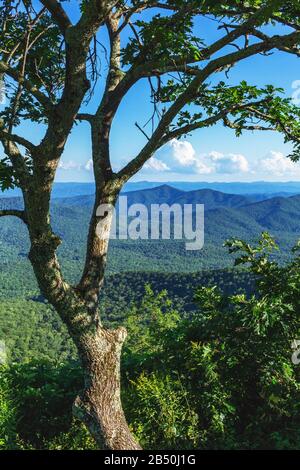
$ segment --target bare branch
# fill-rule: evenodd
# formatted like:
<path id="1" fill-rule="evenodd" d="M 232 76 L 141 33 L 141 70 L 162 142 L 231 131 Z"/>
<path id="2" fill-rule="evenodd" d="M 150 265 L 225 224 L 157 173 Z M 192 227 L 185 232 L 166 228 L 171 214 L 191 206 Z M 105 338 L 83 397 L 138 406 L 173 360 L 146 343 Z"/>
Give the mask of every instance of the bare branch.
<path id="1" fill-rule="evenodd" d="M 136 122 L 135 125 L 146 138 L 149 142 L 150 138 L 140 125 Z"/>
<path id="2" fill-rule="evenodd" d="M 24 147 L 28 150 L 29 150 L 32 155 L 34 154 L 37 147 L 25 138 L 21 136 L 14 134 L 9 133 L 9 132 L 2 128 L 1 127 L 1 120 L 0 122 L 0 140 L 3 141 L 14 142 Z"/>
<path id="3" fill-rule="evenodd" d="M 82 121 L 86 121 L 90 123 L 91 124 L 92 120 L 93 122 L 94 116 L 94 115 L 87 113 L 78 113 L 76 117 L 77 120 Z"/>
<path id="4" fill-rule="evenodd" d="M 25 212 L 21 210 L 0 210 L 0 217 L 10 216 L 14 216 L 20 219 L 26 224 L 27 224 L 27 220 Z"/>
<path id="5" fill-rule="evenodd" d="M 283 44 L 281 46 L 280 43 L 277 47 L 277 49 L 297 56 L 300 57 L 300 50 L 298 45 L 298 47 L 294 44 L 291 46 L 287 46 Z M 260 31 L 259 31 L 255 29 L 252 33 L 253 35 L 254 36 L 264 41 L 267 41 L 271 38 L 270 37 Z M 296 30 L 300 32 L 300 28 Z"/>

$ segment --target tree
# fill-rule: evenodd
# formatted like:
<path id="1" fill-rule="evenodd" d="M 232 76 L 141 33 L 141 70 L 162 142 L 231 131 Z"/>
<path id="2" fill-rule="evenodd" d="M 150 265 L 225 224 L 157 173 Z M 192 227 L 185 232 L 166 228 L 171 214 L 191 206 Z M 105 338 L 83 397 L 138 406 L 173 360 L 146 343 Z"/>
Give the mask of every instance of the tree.
<path id="1" fill-rule="evenodd" d="M 18 216 L 27 226 L 31 244 L 29 257 L 42 293 L 60 315 L 77 347 L 85 377 L 84 389 L 75 400 L 74 413 L 86 424 L 99 446 L 112 449 L 140 449 L 139 445 L 129 431 L 122 408 L 120 396 L 120 353 L 127 332 L 124 328 L 106 329 L 102 326 L 98 308 L 98 296 L 103 282 L 108 247 L 107 234 L 110 228 L 110 215 L 97 216 L 99 204 L 114 204 L 122 187 L 162 145 L 175 138 L 180 138 L 190 132 L 222 122 L 239 135 L 243 130 L 275 130 L 283 133 L 286 141 L 294 144 L 292 159 L 298 159 L 300 138 L 299 111 L 279 90 L 269 85 L 261 89 L 244 81 L 234 86 L 228 86 L 223 80 L 212 87 L 208 81 L 220 71 L 229 72 L 232 67 L 254 55 L 281 51 L 300 56 L 300 1 L 240 1 L 218 2 L 206 0 L 88 0 L 65 2 L 54 0 L 4 0 L 0 9 L 1 34 L 0 71 L 6 86 L 8 102 L 0 117 L 0 138 L 4 152 L 0 167 L 2 189 L 17 186 L 22 189 L 25 210 L 2 210 L 0 216 Z M 63 276 L 56 252 L 61 241 L 52 229 L 49 211 L 51 191 L 59 162 L 73 127 L 83 121 L 90 123 L 93 166 L 96 186 L 94 208 L 90 223 L 85 264 L 80 282 L 71 286 Z M 147 141 L 137 156 L 117 172 L 113 171 L 110 156 L 110 139 L 111 127 L 121 102 L 134 85 L 142 79 L 148 79 L 154 109 L 151 135 L 140 127 Z M 107 29 L 109 40 L 109 67 L 105 77 L 99 75 L 98 61 L 103 47 L 99 42 L 98 32 Z M 35 144 L 22 135 L 20 125 L 28 120 L 38 123 L 45 132 L 40 142 Z M 217 24 L 219 38 L 213 42 L 202 40 L 201 22 L 210 18 L 213 29 Z M 86 113 L 85 104 L 91 97 L 98 103 L 94 114 Z M 97 80 L 105 80 L 104 91 L 99 99 Z M 126 44 L 121 48 L 121 35 Z"/>

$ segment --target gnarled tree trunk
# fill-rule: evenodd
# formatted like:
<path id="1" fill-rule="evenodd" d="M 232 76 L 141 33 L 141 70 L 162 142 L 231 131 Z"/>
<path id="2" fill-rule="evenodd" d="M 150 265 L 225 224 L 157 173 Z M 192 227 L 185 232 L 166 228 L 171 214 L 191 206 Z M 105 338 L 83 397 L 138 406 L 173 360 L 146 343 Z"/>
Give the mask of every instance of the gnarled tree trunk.
<path id="1" fill-rule="evenodd" d="M 124 450 L 134 450 L 141 449 L 129 430 L 122 407 L 120 392 L 120 359 L 122 346 L 126 336 L 126 331 L 123 327 L 113 330 L 106 329 L 101 325 L 98 307 L 98 299 L 99 289 L 103 281 L 108 245 L 108 237 L 111 221 L 111 213 L 97 216 L 97 203 L 92 217 L 90 231 L 90 240 L 88 247 L 86 273 L 83 278 L 85 282 L 73 287 L 64 280 L 56 254 L 56 249 L 60 242 L 58 237 L 52 232 L 48 216 L 42 216 L 48 213 L 49 195 L 40 191 L 27 199 L 27 214 L 31 245 L 29 257 L 42 293 L 56 310 L 65 324 L 77 348 L 84 373 L 84 388 L 75 400 L 73 408 L 74 415 L 85 424 L 101 449 Z M 104 197 L 99 203 L 114 202 L 116 198 L 114 194 L 111 198 Z"/>
<path id="2" fill-rule="evenodd" d="M 136 450 L 141 448 L 133 437 L 129 429 L 123 412 L 120 394 L 120 358 L 122 346 L 126 336 L 126 331 L 123 327 L 115 330 L 106 330 L 100 327 L 93 333 L 82 337 L 80 342 L 79 353 L 82 361 L 85 378 L 85 388 L 80 395 L 76 398 L 73 409 L 74 415 L 78 418 L 85 424 L 101 449 L 126 450 Z"/>

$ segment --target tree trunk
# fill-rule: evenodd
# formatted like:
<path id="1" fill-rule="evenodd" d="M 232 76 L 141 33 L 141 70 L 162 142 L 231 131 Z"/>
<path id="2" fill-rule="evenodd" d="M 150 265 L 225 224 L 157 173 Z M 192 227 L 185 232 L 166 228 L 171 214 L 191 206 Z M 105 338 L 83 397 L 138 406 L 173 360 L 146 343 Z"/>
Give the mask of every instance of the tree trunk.
<path id="1" fill-rule="evenodd" d="M 97 204 L 91 222 L 86 268 L 82 283 L 78 286 L 71 286 L 63 277 L 56 251 L 60 241 L 52 231 L 48 214 L 50 196 L 46 190 L 31 194 L 31 200 L 27 202 L 27 210 L 31 243 L 29 258 L 33 267 L 41 291 L 58 313 L 65 324 L 78 350 L 84 374 L 84 389 L 75 401 L 73 409 L 74 415 L 86 425 L 100 448 L 114 450 L 136 450 L 141 448 L 131 434 L 126 421 L 122 406 L 120 394 L 120 359 L 122 346 L 126 336 L 125 328 L 109 330 L 102 327 L 98 309 L 98 301 L 99 289 L 103 282 L 112 212 L 97 216 Z M 110 199 L 106 197 L 103 202 L 110 203 Z M 115 194 L 110 198 L 115 202 Z"/>
<path id="2" fill-rule="evenodd" d="M 79 339 L 78 350 L 82 363 L 85 379 L 85 388 L 81 394 L 76 398 L 73 408 L 74 415 L 82 421 L 87 427 L 101 449 L 122 450 L 137 450 L 141 448 L 133 437 L 129 429 L 123 412 L 120 394 L 120 358 L 122 346 L 126 336 L 126 331 L 123 327 L 115 330 L 108 330 L 98 327 L 94 333 L 90 334 L 83 334 Z"/>
<path id="3" fill-rule="evenodd" d="M 84 389 L 75 401 L 73 409 L 74 413 L 87 427 L 101 449 L 122 450 L 134 450 L 141 449 L 131 434 L 126 421 L 122 407 L 120 393 L 120 359 L 122 346 L 126 336 L 125 327 L 113 330 L 104 329 L 101 325 L 99 315 L 93 310 L 91 312 L 86 300 L 82 298 L 81 293 L 66 283 L 61 277 L 59 265 L 55 252 L 57 241 L 53 235 L 48 238 L 44 237 L 41 242 L 33 243 L 30 252 L 30 258 L 42 292 L 59 314 L 66 326 L 78 350 L 84 374 Z"/>

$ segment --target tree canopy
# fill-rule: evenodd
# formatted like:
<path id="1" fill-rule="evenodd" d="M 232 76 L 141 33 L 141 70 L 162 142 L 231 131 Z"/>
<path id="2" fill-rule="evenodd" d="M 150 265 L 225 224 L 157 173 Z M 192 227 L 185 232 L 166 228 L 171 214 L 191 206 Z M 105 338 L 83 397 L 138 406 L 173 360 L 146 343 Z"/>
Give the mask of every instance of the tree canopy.
<path id="1" fill-rule="evenodd" d="M 243 60 L 257 54 L 269 54 L 277 50 L 299 56 L 300 21 L 299 17 L 300 1 L 240 1 L 174 0 L 156 1 L 152 0 L 114 1 L 104 0 L 66 1 L 49 0 L 33 1 L 18 1 L 4 0 L 0 9 L 1 42 L 0 59 L 0 71 L 6 86 L 7 104 L 0 114 L 0 138 L 4 148 L 0 169 L 2 189 L 15 185 L 24 186 L 45 154 L 52 154 L 51 161 L 45 156 L 44 165 L 48 166 L 52 178 L 70 132 L 75 122 L 86 120 L 91 124 L 94 137 L 93 150 L 94 169 L 96 180 L 101 181 L 109 175 L 124 182 L 137 172 L 158 148 L 173 138 L 179 138 L 193 131 L 221 122 L 239 135 L 245 130 L 275 130 L 283 133 L 286 141 L 293 143 L 292 159 L 298 159 L 300 131 L 299 122 L 299 109 L 284 95 L 282 90 L 269 85 L 259 88 L 244 81 L 230 87 L 223 79 L 214 85 L 209 84 L 211 77 L 222 70 L 230 74 L 230 69 Z M 136 157 L 117 174 L 113 172 L 107 143 L 113 119 L 121 102 L 133 86 L 142 79 L 148 79 L 153 111 L 149 121 L 149 129 L 137 125 L 148 141 Z M 46 124 L 44 136 L 38 146 L 28 141 L 24 135 L 18 133 L 19 123 L 27 120 Z M 218 39 L 213 41 L 203 33 L 202 22 L 210 19 L 212 31 L 217 32 Z M 109 50 L 100 41 L 99 34 L 105 28 L 109 37 Z M 86 112 L 90 99 L 96 104 L 96 112 L 92 114 Z M 100 96 L 97 81 L 104 82 L 104 93 Z M 108 61 L 108 67 L 103 67 L 103 61 Z"/>

